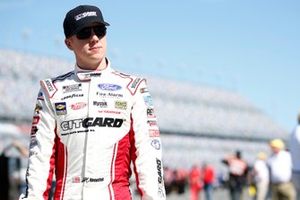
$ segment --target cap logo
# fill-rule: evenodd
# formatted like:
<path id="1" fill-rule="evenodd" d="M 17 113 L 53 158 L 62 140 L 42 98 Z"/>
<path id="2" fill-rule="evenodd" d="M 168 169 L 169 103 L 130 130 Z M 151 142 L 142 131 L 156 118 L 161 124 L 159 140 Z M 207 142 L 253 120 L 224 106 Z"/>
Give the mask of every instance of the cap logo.
<path id="1" fill-rule="evenodd" d="M 75 16 L 75 20 L 77 21 L 83 18 L 93 16 L 97 16 L 96 11 L 92 11 L 88 12 L 84 12 L 79 14 Z"/>

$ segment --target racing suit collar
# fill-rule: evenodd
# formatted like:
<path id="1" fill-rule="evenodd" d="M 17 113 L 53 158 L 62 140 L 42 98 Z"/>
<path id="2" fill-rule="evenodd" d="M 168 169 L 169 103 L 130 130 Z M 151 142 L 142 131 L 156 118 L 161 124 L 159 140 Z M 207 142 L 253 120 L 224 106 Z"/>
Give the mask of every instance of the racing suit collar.
<path id="1" fill-rule="evenodd" d="M 89 70 L 81 69 L 76 63 L 75 66 L 75 71 L 74 69 L 76 76 L 77 74 L 78 79 L 82 81 L 88 81 L 93 77 L 100 77 L 101 75 L 102 74 L 107 73 L 112 71 L 110 64 L 110 60 L 107 58 L 105 58 L 107 63 L 107 67 L 105 69 L 101 70 Z"/>

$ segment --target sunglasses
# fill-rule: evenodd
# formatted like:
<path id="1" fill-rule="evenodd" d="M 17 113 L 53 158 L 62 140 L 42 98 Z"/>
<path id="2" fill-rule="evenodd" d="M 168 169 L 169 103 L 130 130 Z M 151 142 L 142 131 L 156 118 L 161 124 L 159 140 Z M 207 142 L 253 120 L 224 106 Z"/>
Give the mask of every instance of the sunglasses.
<path id="1" fill-rule="evenodd" d="M 106 34 L 106 27 L 104 26 L 94 26 L 92 27 L 87 27 L 80 30 L 76 35 L 77 38 L 81 40 L 87 39 L 91 37 L 92 33 L 92 29 L 93 31 L 98 38 L 101 38 L 105 36 Z"/>

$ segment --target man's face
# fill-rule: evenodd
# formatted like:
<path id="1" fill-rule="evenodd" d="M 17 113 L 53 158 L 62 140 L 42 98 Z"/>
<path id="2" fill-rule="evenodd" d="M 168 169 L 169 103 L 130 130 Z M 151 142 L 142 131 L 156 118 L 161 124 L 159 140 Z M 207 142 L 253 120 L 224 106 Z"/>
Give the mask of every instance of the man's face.
<path id="1" fill-rule="evenodd" d="M 78 34 L 74 35 L 69 38 L 67 38 L 65 42 L 69 49 L 71 49 L 75 54 L 77 63 L 80 67 L 84 69 L 88 69 L 92 70 L 96 69 L 105 57 L 106 51 L 106 28 L 103 26 L 96 25 L 98 26 L 95 26 L 87 27 L 78 32 Z"/>

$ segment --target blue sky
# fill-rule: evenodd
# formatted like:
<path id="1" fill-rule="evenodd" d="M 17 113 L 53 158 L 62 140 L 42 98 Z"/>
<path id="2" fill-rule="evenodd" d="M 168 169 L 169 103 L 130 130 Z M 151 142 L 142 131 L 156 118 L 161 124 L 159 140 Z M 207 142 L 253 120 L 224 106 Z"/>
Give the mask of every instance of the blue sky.
<path id="1" fill-rule="evenodd" d="M 62 24 L 65 14 L 68 10 L 80 4 L 93 4 L 99 6 L 103 12 L 105 20 L 111 24 L 108 31 L 108 55 L 111 59 L 115 68 L 128 72 L 134 72 L 140 74 L 148 74 L 176 80 L 208 85 L 238 92 L 244 96 L 289 132 L 296 123 L 296 116 L 300 108 L 300 87 L 298 82 L 300 74 L 300 1 L 292 0 L 198 0 L 177 1 L 165 0 L 140 1 L 136 0 L 126 1 L 62 1 L 54 0 L 50 1 L 32 0 L 0 0 L 0 48 L 15 49 L 40 55 L 63 58 L 73 61 L 73 54 L 65 48 Z"/>

